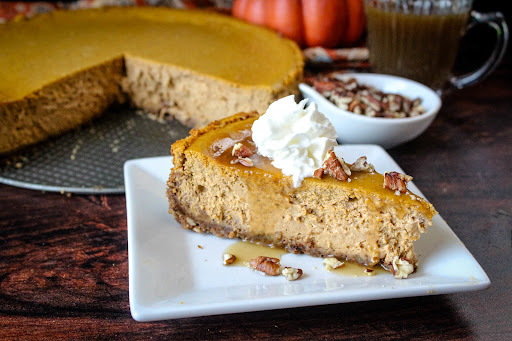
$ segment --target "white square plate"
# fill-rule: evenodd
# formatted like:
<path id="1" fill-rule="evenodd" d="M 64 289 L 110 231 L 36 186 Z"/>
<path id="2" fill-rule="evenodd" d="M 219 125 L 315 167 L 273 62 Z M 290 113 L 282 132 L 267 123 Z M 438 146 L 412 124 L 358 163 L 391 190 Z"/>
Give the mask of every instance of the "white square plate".
<path id="1" fill-rule="evenodd" d="M 434 223 L 415 245 L 420 264 L 419 271 L 404 280 L 395 280 L 391 274 L 387 275 L 352 277 L 329 273 L 324 270 L 320 259 L 304 255 L 286 254 L 281 257 L 282 264 L 303 269 L 305 275 L 300 280 L 290 282 L 281 277 L 266 277 L 242 267 L 227 267 L 222 265 L 222 256 L 226 248 L 237 241 L 184 230 L 168 212 L 168 203 L 165 195 L 166 183 L 172 164 L 172 157 L 145 158 L 125 162 L 124 171 L 126 193 L 129 263 L 129 290 L 131 314 L 136 321 L 147 321 L 315 305 L 471 291 L 486 289 L 491 283 L 484 271 L 442 218 L 438 215 L 433 218 Z M 378 172 L 393 171 L 403 172 L 393 159 L 381 147 L 374 145 L 344 145 L 338 150 L 347 162 L 354 162 L 359 156 L 366 155 Z M 421 195 L 417 187 L 410 182 L 409 187 L 414 193 Z"/>

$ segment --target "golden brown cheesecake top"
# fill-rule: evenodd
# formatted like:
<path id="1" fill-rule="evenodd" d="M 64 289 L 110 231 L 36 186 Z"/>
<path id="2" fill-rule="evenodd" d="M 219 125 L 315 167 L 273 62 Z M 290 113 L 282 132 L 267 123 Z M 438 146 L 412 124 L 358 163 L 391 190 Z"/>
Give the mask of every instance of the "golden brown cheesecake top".
<path id="1" fill-rule="evenodd" d="M 58 11 L 25 20 L 0 24 L 0 102 L 8 102 L 20 99 L 49 84 L 84 69 L 121 56 L 131 56 L 154 62 L 173 65 L 239 85 L 275 88 L 291 82 L 302 73 L 303 61 L 300 50 L 292 41 L 281 38 L 272 32 L 223 15 L 199 11 L 186 11 L 164 8 L 140 7 L 114 7 L 101 9 L 70 11 Z"/>
<path id="2" fill-rule="evenodd" d="M 228 170 L 241 176 L 263 177 L 286 186 L 292 187 L 291 177 L 284 176 L 280 170 L 272 166 L 269 159 L 256 153 L 250 156 L 254 163 L 254 167 L 248 167 L 238 163 L 233 164 L 232 148 L 235 143 L 241 143 L 253 150 L 256 151 L 251 138 L 251 129 L 253 122 L 260 116 L 257 114 L 240 114 L 214 123 L 201 130 L 194 130 L 189 138 L 177 142 L 173 147 L 173 153 L 175 157 L 182 154 L 185 149 L 189 152 L 205 155 L 211 162 L 215 162 Z M 348 190 L 356 191 L 368 198 L 367 204 L 374 207 L 377 211 L 385 205 L 391 204 L 397 207 L 402 207 L 404 212 L 410 209 L 414 209 L 430 218 L 436 213 L 432 205 L 425 200 L 408 191 L 397 196 L 394 191 L 383 187 L 384 176 L 375 172 L 352 172 L 351 181 L 341 181 L 326 175 L 322 179 L 312 178 L 305 178 L 302 186 L 339 186 Z"/>

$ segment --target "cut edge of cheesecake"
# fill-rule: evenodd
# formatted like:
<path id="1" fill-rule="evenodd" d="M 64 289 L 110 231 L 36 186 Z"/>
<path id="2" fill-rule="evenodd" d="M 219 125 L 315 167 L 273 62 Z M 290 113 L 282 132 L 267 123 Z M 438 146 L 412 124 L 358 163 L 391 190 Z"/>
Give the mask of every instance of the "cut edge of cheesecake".
<path id="1" fill-rule="evenodd" d="M 365 216 L 367 193 L 363 191 L 337 188 L 333 179 L 324 180 L 307 178 L 298 189 L 292 189 L 290 185 L 284 185 L 284 191 L 290 195 L 290 206 L 281 206 L 292 212 L 291 216 L 275 219 L 277 229 L 271 233 L 252 233 L 246 228 L 251 222 L 253 212 L 245 197 L 237 196 L 236 189 L 221 193 L 210 206 L 216 205 L 225 211 L 217 213 L 219 208 L 211 208 L 206 199 L 196 200 L 201 194 L 197 193 L 197 188 L 207 187 L 209 182 L 218 186 L 232 186 L 243 187 L 249 180 L 245 178 L 240 180 L 224 169 L 213 170 L 220 175 L 217 179 L 211 172 L 215 167 L 208 156 L 200 156 L 199 165 L 202 171 L 191 175 L 195 160 L 187 160 L 188 149 L 203 135 L 214 132 L 235 123 L 258 117 L 259 113 L 241 113 L 212 123 L 205 128 L 192 130 L 187 138 L 176 142 L 171 149 L 174 164 L 167 185 L 167 195 L 169 202 L 169 213 L 173 214 L 182 227 L 197 232 L 211 233 L 220 237 L 237 238 L 256 243 L 281 247 L 292 253 L 306 253 L 313 256 L 326 258 L 331 257 L 359 263 L 368 266 L 381 265 L 392 272 L 398 278 L 405 277 L 417 269 L 417 260 L 413 244 L 431 223 L 432 216 L 437 213 L 431 204 L 423 199 L 415 198 L 421 207 L 422 212 L 410 208 L 400 222 L 395 208 L 382 212 L 380 217 L 388 223 L 381 223 L 378 231 L 367 230 L 368 226 L 363 221 L 370 216 Z M 325 216 L 314 207 L 319 203 L 319 208 L 334 204 L 347 208 L 345 220 L 341 222 L 337 233 L 337 227 L 318 221 Z M 363 245 L 366 237 L 374 233 L 378 234 L 371 237 L 382 250 L 373 250 L 371 245 Z M 349 220 L 362 222 L 361 227 L 343 227 Z M 228 200 L 231 206 L 240 206 L 235 208 L 223 205 L 223 201 L 229 194 L 234 196 Z M 330 247 L 331 241 L 343 246 L 343 250 Z M 299 236 L 312 231 L 314 236 Z M 409 192 L 404 195 L 404 201 L 407 197 L 413 194 Z M 287 223 L 289 228 L 279 229 Z M 324 232 L 323 240 L 317 239 Z M 343 233 L 348 241 L 343 242 Z M 269 200 L 277 198 L 271 194 Z M 304 213 L 295 213 L 303 209 Z M 265 195 L 262 191 L 257 196 Z M 341 193 L 340 199 L 336 196 Z"/>
<path id="2" fill-rule="evenodd" d="M 126 102 L 126 96 L 122 91 L 119 85 L 123 77 L 124 62 L 122 56 L 111 60 L 68 75 L 26 96 L 20 100 L 0 103 L 0 155 L 12 153 L 23 148 L 79 127 L 85 123 L 99 116 L 114 104 Z"/>
<path id="3" fill-rule="evenodd" d="M 255 111 L 263 113 L 271 103 L 280 98 L 290 94 L 298 95 L 298 85 L 302 80 L 301 71 L 297 69 L 295 74 L 289 76 L 283 83 L 272 86 L 239 84 L 209 75 L 204 75 L 178 65 L 164 64 L 134 56 L 124 55 L 125 74 L 120 85 L 134 106 L 162 116 L 167 114 L 175 118 L 183 124 L 192 127 L 202 127 L 215 120 L 240 112 Z M 148 87 L 143 80 L 151 79 L 155 82 Z M 172 82 L 171 88 L 167 85 Z"/>

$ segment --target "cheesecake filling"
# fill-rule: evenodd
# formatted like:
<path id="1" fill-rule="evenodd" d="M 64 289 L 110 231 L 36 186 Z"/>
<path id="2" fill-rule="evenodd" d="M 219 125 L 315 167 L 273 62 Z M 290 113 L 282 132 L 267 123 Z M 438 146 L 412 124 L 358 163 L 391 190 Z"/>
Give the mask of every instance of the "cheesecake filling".
<path id="1" fill-rule="evenodd" d="M 259 119 L 255 121 L 251 129 L 252 133 L 252 138 L 259 154 L 270 159 L 273 166 L 281 170 L 283 174 L 292 177 L 294 187 L 299 187 L 305 177 L 312 177 L 315 171 L 321 167 L 328 151 L 332 150 L 337 144 L 337 135 L 334 127 L 326 117 L 317 110 L 317 105 L 313 103 L 306 107 L 308 100 L 304 99 L 297 104 L 292 95 L 283 98 L 272 103 L 267 110 Z"/>

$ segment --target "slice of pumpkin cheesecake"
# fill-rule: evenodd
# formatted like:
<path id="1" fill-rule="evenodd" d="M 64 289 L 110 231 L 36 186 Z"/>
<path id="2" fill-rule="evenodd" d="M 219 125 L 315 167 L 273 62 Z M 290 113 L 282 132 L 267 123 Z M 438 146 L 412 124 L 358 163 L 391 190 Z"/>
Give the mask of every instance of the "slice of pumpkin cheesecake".
<path id="1" fill-rule="evenodd" d="M 263 117 L 269 113 L 261 116 L 256 113 L 241 113 L 212 123 L 203 129 L 192 130 L 190 136 L 175 143 L 172 148 L 174 166 L 171 171 L 167 192 L 170 210 L 182 227 L 197 232 L 212 233 L 220 237 L 235 238 L 282 247 L 291 252 L 308 254 L 319 257 L 333 257 L 370 266 L 381 264 L 399 278 L 405 278 L 417 268 L 417 260 L 412 243 L 432 224 L 431 218 L 437 213 L 431 204 L 407 190 L 406 185 L 410 177 L 393 172 L 382 175 L 377 173 L 364 157 L 349 165 L 332 151 L 332 138 L 325 138 L 322 133 L 312 137 L 299 130 L 323 129 L 315 113 L 307 113 L 292 122 L 299 133 L 288 136 L 275 126 L 262 123 Z M 267 145 L 254 142 L 271 134 L 278 137 Z M 306 152 L 283 148 L 284 144 L 306 146 Z M 289 174 L 309 162 L 309 171 Z M 281 122 L 289 121 L 285 115 L 280 115 Z M 321 160 L 315 160 L 314 153 L 322 156 Z M 267 156 L 274 147 L 274 157 Z M 275 168 L 284 164 L 286 169 Z M 286 156 L 279 160 L 278 154 Z"/>

